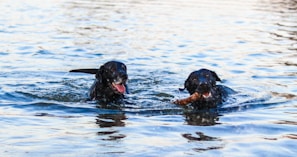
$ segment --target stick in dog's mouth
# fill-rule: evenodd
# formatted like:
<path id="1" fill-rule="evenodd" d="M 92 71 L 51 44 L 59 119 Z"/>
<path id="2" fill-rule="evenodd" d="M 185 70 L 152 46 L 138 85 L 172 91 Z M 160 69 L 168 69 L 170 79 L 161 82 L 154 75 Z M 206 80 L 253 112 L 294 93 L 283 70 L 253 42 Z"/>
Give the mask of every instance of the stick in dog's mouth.
<path id="1" fill-rule="evenodd" d="M 210 94 L 206 95 L 204 94 L 200 94 L 197 92 L 194 93 L 188 97 L 183 99 L 178 99 L 172 102 L 175 104 L 180 105 L 186 105 L 190 103 L 192 103 L 196 101 L 202 97 L 206 97 L 205 96 L 209 97 Z"/>

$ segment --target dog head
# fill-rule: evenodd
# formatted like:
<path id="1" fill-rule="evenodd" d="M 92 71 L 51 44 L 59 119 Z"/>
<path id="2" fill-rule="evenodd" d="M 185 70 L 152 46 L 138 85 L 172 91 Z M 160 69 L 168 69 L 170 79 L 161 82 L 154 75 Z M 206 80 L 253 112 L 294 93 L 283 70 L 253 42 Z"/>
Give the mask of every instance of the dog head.
<path id="1" fill-rule="evenodd" d="M 128 78 L 126 65 L 120 62 L 116 61 L 109 61 L 100 67 L 96 74 L 96 78 L 98 82 L 104 86 L 109 87 L 113 90 L 114 93 L 119 94 L 125 94 L 123 93 L 127 92 L 127 85 L 126 85 Z"/>
<path id="2" fill-rule="evenodd" d="M 200 70 L 192 72 L 184 83 L 185 89 L 187 89 L 190 94 L 192 94 L 195 92 L 196 92 L 202 95 L 205 99 L 213 97 L 212 96 L 212 92 L 216 85 L 216 81 L 221 81 L 221 80 L 217 75 L 216 73 L 210 70 L 206 69 L 200 69 Z"/>

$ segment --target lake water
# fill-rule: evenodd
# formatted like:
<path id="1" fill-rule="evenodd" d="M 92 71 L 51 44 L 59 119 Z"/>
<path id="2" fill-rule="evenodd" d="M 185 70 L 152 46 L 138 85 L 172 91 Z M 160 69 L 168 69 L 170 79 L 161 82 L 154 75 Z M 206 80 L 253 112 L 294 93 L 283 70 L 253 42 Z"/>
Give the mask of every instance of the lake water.
<path id="1" fill-rule="evenodd" d="M 28 0 L 24 1 L 12 0 L 0 0 L 0 126 L 0 156 L 157 156 L 293 156 L 297 155 L 297 2 L 292 0 L 165 0 L 161 1 L 149 0 L 130 1 L 126 0 L 111 1 L 107 0 Z M 209 111 L 197 111 L 171 104 L 172 100 L 187 97 L 189 93 L 177 91 L 183 84 L 189 73 L 200 68 L 207 68 L 216 72 L 223 81 L 222 83 L 238 92 L 227 99 L 221 108 Z M 92 101 L 86 101 L 86 94 L 94 79 L 93 75 L 68 73 L 70 69 L 85 68 L 96 68 L 110 60 L 118 60 L 124 62 L 128 68 L 130 94 L 125 95 L 127 103 L 118 105 L 112 104 L 103 105 Z"/>

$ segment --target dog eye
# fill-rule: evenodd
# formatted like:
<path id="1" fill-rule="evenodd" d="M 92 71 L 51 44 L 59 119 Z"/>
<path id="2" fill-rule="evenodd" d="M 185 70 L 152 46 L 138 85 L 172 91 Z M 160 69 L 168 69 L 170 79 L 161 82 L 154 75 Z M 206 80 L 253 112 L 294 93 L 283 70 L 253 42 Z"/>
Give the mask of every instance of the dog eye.
<path id="1" fill-rule="evenodd" d="M 116 70 L 116 68 L 115 67 L 111 67 L 110 70 L 111 72 L 115 72 Z"/>

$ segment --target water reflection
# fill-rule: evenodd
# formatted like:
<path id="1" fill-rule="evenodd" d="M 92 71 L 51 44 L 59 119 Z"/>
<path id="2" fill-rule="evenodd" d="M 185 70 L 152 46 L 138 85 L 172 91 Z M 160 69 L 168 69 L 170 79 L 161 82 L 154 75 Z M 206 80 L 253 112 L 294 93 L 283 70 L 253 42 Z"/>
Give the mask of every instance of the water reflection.
<path id="1" fill-rule="evenodd" d="M 185 120 L 188 125 L 205 126 L 209 126 L 219 124 L 221 123 L 218 123 L 219 118 L 218 116 L 218 112 L 214 111 L 209 111 L 205 110 L 207 111 L 197 111 L 187 112 L 189 111 L 184 112 L 184 114 Z"/>
<path id="2" fill-rule="evenodd" d="M 182 136 L 191 142 L 205 142 L 203 145 L 202 145 L 197 148 L 193 148 L 193 150 L 198 152 L 212 150 L 217 149 L 221 149 L 225 146 L 220 143 L 222 140 L 220 138 L 208 136 L 201 132 L 196 132 L 194 135 L 189 133 L 182 134 Z M 208 145 L 206 142 L 210 142 Z M 209 145 L 211 146 L 208 146 Z"/>
<path id="3" fill-rule="evenodd" d="M 127 118 L 124 113 L 117 113 L 115 114 L 100 114 L 97 116 L 96 123 L 101 129 L 97 133 L 98 136 L 102 137 L 102 141 L 103 140 L 113 141 L 122 139 L 126 137 L 126 135 L 120 133 L 120 131 L 115 127 L 124 127 L 125 125 L 124 119 L 125 121 Z"/>
<path id="4" fill-rule="evenodd" d="M 102 140 L 113 141 L 122 139 L 126 137 L 126 135 L 120 133 L 120 130 L 116 127 L 125 127 L 125 120 L 127 120 L 127 118 L 125 114 L 122 110 L 123 103 L 122 105 L 121 102 L 114 103 L 98 102 L 97 103 L 97 108 L 103 110 L 107 111 L 105 112 L 99 113 L 96 117 L 96 123 L 99 127 L 101 129 L 97 133 L 98 136 L 102 137 Z"/>
<path id="5" fill-rule="evenodd" d="M 108 127 L 121 127 L 125 126 L 125 124 L 124 120 L 128 119 L 127 118 L 124 113 L 118 113 L 114 114 L 100 114 L 97 116 L 96 123 L 97 125 L 98 123 L 99 127 L 103 128 Z"/>
<path id="6" fill-rule="evenodd" d="M 295 140 L 297 140 L 297 134 L 286 134 L 288 135 L 284 135 L 283 138 L 287 138 Z"/>
<path id="7" fill-rule="evenodd" d="M 201 132 L 196 132 L 196 135 L 198 135 L 198 137 L 196 137 L 190 134 L 183 134 L 183 137 L 191 141 L 219 141 L 219 139 L 215 137 L 208 136 Z"/>

